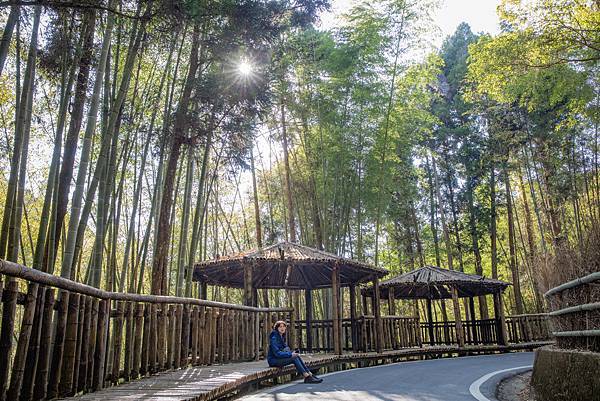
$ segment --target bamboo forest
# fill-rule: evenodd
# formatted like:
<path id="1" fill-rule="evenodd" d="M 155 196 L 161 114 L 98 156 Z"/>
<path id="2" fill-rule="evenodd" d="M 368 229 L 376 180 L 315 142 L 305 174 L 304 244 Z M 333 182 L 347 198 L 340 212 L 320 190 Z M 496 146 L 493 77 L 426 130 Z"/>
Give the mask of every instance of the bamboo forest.
<path id="1" fill-rule="evenodd" d="M 482 31 L 474 2 L 447 0 L 456 13 L 474 16 L 440 29 L 446 1 L 428 0 L 0 0 L 0 288 L 2 318 L 0 340 L 0 400 L 51 399 L 127 386 L 152 373 L 230 362 L 266 365 L 267 349 L 273 322 L 287 321 L 289 347 L 308 353 L 304 361 L 327 372 L 407 360 L 407 350 L 418 349 L 422 358 L 503 352 L 522 357 L 538 347 L 532 381 L 539 400 L 597 400 L 600 388 L 596 367 L 600 366 L 600 159 L 600 3 L 595 0 L 489 0 L 490 26 Z M 569 369 L 543 352 L 587 351 L 597 359 L 581 364 L 571 383 L 559 371 Z M 187 399 L 218 399 L 243 390 L 230 383 Z M 267 372 L 244 383 L 256 390 L 294 369 Z M 377 398 L 373 394 L 355 399 L 464 400 L 476 398 Z M 587 396 L 572 389 L 584 386 L 576 380 L 589 380 Z M 129 399 L 122 393 L 93 399 Z"/>

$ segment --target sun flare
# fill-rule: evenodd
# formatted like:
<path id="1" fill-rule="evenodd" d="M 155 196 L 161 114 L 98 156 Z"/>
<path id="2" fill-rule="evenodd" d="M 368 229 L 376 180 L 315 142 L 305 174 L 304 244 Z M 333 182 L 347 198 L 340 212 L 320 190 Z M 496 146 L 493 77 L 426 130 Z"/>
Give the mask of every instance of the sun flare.
<path id="1" fill-rule="evenodd" d="M 251 74 L 253 70 L 252 64 L 247 60 L 243 58 L 238 65 L 238 72 L 244 76 L 247 76 Z"/>

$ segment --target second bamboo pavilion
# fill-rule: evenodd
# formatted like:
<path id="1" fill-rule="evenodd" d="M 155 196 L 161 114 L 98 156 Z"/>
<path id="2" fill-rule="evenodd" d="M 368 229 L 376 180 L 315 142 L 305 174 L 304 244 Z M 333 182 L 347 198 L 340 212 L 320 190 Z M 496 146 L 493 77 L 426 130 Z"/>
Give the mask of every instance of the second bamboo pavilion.
<path id="1" fill-rule="evenodd" d="M 423 342 L 431 345 L 442 344 L 457 344 L 461 347 L 465 345 L 466 341 L 473 344 L 494 344 L 507 345 L 507 338 L 502 293 L 510 284 L 500 280 L 486 278 L 481 276 L 433 266 L 425 266 L 382 282 L 378 288 L 365 288 L 362 292 L 364 304 L 367 297 L 387 300 L 392 315 L 396 300 L 425 300 L 427 321 L 423 326 Z M 451 300 L 454 314 L 454 321 L 434 322 L 432 302 Z M 494 310 L 494 318 L 487 318 L 487 295 L 492 295 Z M 480 319 L 476 319 L 475 298 L 480 302 Z M 464 314 L 467 318 L 463 319 L 459 299 L 464 299 Z"/>

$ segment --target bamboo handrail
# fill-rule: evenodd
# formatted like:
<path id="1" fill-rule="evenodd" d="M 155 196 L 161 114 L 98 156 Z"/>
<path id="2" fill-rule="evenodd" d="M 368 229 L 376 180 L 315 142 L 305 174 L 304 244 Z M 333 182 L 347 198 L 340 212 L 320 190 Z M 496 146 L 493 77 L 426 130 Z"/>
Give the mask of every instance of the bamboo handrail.
<path id="1" fill-rule="evenodd" d="M 583 277 L 582 277 L 569 281 L 551 289 L 544 294 L 547 298 L 548 297 L 562 291 L 573 288 L 596 281 L 600 281 L 600 272 L 595 272 Z"/>
<path id="2" fill-rule="evenodd" d="M 170 303 L 187 304 L 239 310 L 259 312 L 291 312 L 292 308 L 261 308 L 192 298 L 169 296 L 139 294 L 111 292 L 80 283 L 61 277 L 53 275 L 12 262 L 0 259 L 0 273 L 13 277 L 35 282 L 39 284 L 50 286 L 106 300 L 138 302 L 165 303 Z"/>

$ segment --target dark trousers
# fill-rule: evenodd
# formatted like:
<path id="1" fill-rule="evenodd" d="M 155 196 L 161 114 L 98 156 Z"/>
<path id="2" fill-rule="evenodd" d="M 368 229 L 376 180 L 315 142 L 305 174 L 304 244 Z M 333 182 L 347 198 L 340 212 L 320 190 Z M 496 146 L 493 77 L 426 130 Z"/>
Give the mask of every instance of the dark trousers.
<path id="1" fill-rule="evenodd" d="M 274 359 L 269 365 L 272 367 L 283 367 L 291 364 L 295 364 L 296 369 L 299 374 L 310 373 L 309 368 L 305 364 L 300 357 L 292 358 L 288 358 Z"/>

